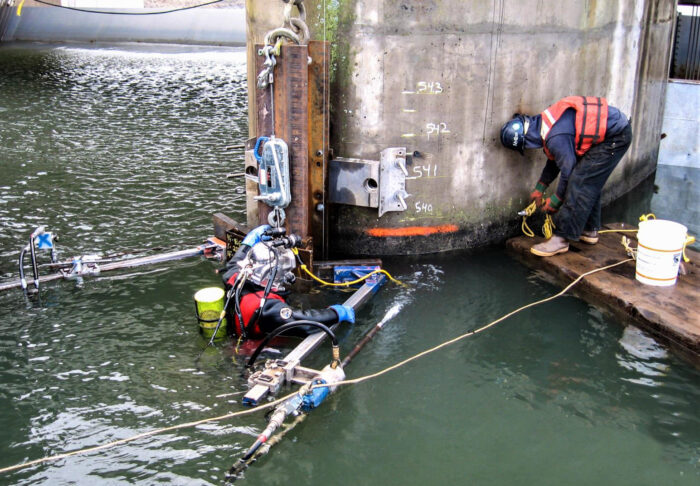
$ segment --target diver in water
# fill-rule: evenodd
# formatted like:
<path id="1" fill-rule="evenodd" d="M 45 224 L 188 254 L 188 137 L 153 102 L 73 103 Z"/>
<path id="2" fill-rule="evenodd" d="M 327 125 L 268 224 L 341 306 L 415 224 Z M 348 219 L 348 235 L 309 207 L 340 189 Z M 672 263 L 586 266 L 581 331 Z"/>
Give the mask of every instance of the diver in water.
<path id="1" fill-rule="evenodd" d="M 340 322 L 355 322 L 354 308 L 344 305 L 333 305 L 324 309 L 294 310 L 286 302 L 284 296 L 289 294 L 289 288 L 294 282 L 295 278 L 292 272 L 296 265 L 296 259 L 292 249 L 300 243 L 300 238 L 294 235 L 284 236 L 284 229 L 274 229 L 266 224 L 249 231 L 238 250 L 226 264 L 222 272 L 222 278 L 228 292 L 233 289 L 234 295 L 228 310 L 232 315 L 235 326 L 231 326 L 229 332 L 246 339 L 260 339 L 280 326 L 295 321 L 308 320 L 330 325 Z M 313 327 L 301 325 L 294 329 L 297 335 L 306 335 L 319 330 Z"/>

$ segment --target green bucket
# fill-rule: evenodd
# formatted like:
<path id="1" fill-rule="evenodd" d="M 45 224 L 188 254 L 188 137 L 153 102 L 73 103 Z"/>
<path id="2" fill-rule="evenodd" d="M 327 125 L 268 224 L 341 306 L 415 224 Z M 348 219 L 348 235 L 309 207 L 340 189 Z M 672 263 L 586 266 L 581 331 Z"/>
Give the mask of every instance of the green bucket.
<path id="1" fill-rule="evenodd" d="M 224 306 L 224 297 L 225 293 L 223 289 L 216 287 L 209 287 L 197 291 L 194 296 L 196 311 L 201 333 L 206 339 L 211 339 Z M 226 337 L 226 328 L 227 322 L 224 317 L 215 339 L 221 339 Z"/>

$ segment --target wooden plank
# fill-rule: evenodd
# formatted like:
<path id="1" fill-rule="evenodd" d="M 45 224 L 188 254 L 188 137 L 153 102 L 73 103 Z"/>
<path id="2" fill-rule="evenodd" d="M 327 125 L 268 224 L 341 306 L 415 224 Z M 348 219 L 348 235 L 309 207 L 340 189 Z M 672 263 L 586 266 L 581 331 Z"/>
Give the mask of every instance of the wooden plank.
<path id="1" fill-rule="evenodd" d="M 289 233 L 294 233 L 304 239 L 310 236 L 309 219 L 308 138 L 308 51 L 307 45 L 283 45 L 275 70 L 274 103 L 275 135 L 286 142 L 289 148 L 290 166 L 290 183 L 293 202 L 285 209 L 287 217 L 286 227 Z"/>
<path id="2" fill-rule="evenodd" d="M 292 195 L 292 202 L 285 210 L 287 218 L 285 225 L 289 233 L 293 233 L 305 238 L 310 237 L 308 158 L 308 51 L 307 45 L 283 45 L 274 70 L 274 81 L 273 85 L 274 101 L 270 96 L 269 88 L 264 90 L 256 89 L 257 125 L 257 136 L 273 134 L 287 143 L 289 149 L 290 169 L 290 183 Z M 260 201 L 258 205 L 259 224 L 266 224 L 271 208 Z M 256 68 L 259 72 L 263 67 L 264 58 L 256 59 Z"/>
<path id="3" fill-rule="evenodd" d="M 328 254 L 328 218 L 326 208 L 326 190 L 327 166 L 329 154 L 329 88 L 330 43 L 322 41 L 310 41 L 308 45 L 311 62 L 309 69 L 308 135 L 309 139 L 308 148 L 309 198 L 308 203 L 310 219 L 309 223 L 311 235 L 313 239 L 313 250 L 318 258 L 326 258 Z"/>
<path id="4" fill-rule="evenodd" d="M 687 248 L 690 263 L 684 263 L 685 274 L 679 276 L 676 285 L 669 287 L 655 287 L 642 284 L 635 279 L 635 262 L 629 262 L 615 268 L 588 276 L 573 289 L 574 293 L 595 306 L 613 315 L 623 323 L 634 323 L 684 355 L 695 360 L 700 358 L 700 313 L 696 312 L 700 287 L 700 275 L 698 268 L 700 252 Z M 553 276 L 563 287 L 582 274 L 595 269 L 615 263 L 628 258 L 620 241 L 623 235 L 630 237 L 633 242 L 631 246 L 636 248 L 635 233 L 601 233 L 598 244 L 590 245 L 580 242 L 571 242 L 569 252 L 545 258 L 539 257 L 530 252 L 531 246 L 544 240 L 540 238 L 517 237 L 508 240 L 506 244 L 509 251 L 530 267 L 542 270 Z M 610 225 L 609 229 L 620 229 L 620 225 Z"/>
<path id="5" fill-rule="evenodd" d="M 222 241 L 226 241 L 226 231 L 235 230 L 245 236 L 249 231 L 248 227 L 239 223 L 232 218 L 222 213 L 216 213 L 212 216 L 214 228 L 214 236 Z"/>

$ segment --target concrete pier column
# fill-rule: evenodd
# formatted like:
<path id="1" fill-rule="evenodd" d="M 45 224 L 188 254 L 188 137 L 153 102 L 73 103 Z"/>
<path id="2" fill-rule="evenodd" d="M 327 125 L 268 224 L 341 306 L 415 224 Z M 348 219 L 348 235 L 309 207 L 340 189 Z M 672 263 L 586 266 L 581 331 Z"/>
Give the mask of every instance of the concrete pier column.
<path id="1" fill-rule="evenodd" d="M 331 146 L 336 156 L 377 160 L 381 151 L 389 147 L 407 147 L 407 211 L 378 215 L 376 209 L 338 204 L 330 208 L 330 247 L 339 253 L 356 254 L 424 253 L 479 246 L 503 240 L 518 228 L 517 211 L 527 205 L 527 195 L 539 177 L 545 159 L 541 153 L 530 153 L 523 157 L 500 146 L 499 127 L 516 112 L 535 114 L 566 95 L 603 96 L 633 119 L 634 144 L 605 187 L 604 200 L 609 201 L 632 189 L 655 170 L 659 142 L 675 12 L 674 0 L 636 0 L 542 2 L 538 0 L 433 0 L 418 2 L 395 0 L 305 0 L 313 38 L 333 41 L 331 80 Z M 279 25 L 277 2 L 248 2 L 249 39 L 259 39 L 267 28 Z"/>

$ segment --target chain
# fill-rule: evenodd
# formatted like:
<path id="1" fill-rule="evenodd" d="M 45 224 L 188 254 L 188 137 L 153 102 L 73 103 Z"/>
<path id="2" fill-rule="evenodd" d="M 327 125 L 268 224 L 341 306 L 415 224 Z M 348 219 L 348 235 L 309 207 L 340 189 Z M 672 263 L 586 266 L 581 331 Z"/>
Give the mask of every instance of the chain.
<path id="1" fill-rule="evenodd" d="M 285 4 L 284 9 L 284 22 L 282 26 L 268 31 L 264 38 L 264 47 L 258 50 L 258 55 L 266 57 L 263 66 L 257 78 L 257 89 L 270 89 L 271 114 L 272 118 L 272 133 L 270 138 L 274 138 L 274 128 L 275 124 L 274 115 L 274 69 L 277 63 L 277 59 L 281 54 L 282 43 L 286 39 L 298 45 L 308 42 L 310 35 L 306 20 L 306 11 L 302 0 L 283 0 Z M 271 226 L 278 228 L 283 226 L 287 215 L 281 207 L 274 207 L 268 216 L 268 221 Z M 291 16 L 294 5 L 299 13 L 297 17 Z"/>
<path id="2" fill-rule="evenodd" d="M 265 45 L 274 45 L 281 38 L 286 38 L 297 44 L 303 44 L 309 41 L 310 36 L 310 32 L 306 23 L 306 11 L 302 0 L 282 0 L 285 2 L 284 13 L 284 21 L 283 26 L 272 30 L 267 33 L 265 37 Z M 292 17 L 292 10 L 295 5 L 299 15 L 296 17 Z M 275 54 L 279 56 L 279 48 Z"/>
<path id="3" fill-rule="evenodd" d="M 266 57 L 263 68 L 258 76 L 257 85 L 259 89 L 264 89 L 273 84 L 274 80 L 273 73 L 276 63 L 276 59 L 280 54 L 281 45 L 283 40 L 287 39 L 298 45 L 305 43 L 310 37 L 309 29 L 306 23 L 306 11 L 302 0 L 282 0 L 285 2 L 284 13 L 284 22 L 282 27 L 276 28 L 267 32 L 264 39 L 264 47 L 258 51 L 258 54 Z M 299 13 L 298 17 L 292 17 L 292 10 L 295 5 Z"/>
<path id="4" fill-rule="evenodd" d="M 300 42 L 307 42 L 310 37 L 309 29 L 306 23 L 306 11 L 302 0 L 282 0 L 286 3 L 284 10 L 284 26 L 292 30 L 296 34 L 300 36 Z M 299 15 L 298 17 L 292 17 L 292 7 L 296 5 Z"/>

